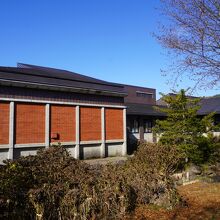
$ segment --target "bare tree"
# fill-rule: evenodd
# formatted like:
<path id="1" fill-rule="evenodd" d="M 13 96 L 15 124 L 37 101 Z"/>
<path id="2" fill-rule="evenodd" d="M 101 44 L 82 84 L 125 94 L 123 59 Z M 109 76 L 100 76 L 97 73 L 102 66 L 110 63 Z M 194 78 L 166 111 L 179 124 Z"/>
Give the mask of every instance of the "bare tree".
<path id="1" fill-rule="evenodd" d="M 156 34 L 156 37 L 163 46 L 168 49 L 168 54 L 172 56 L 174 61 L 165 72 L 165 74 L 172 73 L 173 82 L 177 83 L 182 77 L 187 75 L 190 79 L 195 81 L 194 86 L 202 88 L 212 88 L 220 85 L 220 0 L 161 0 L 163 14 L 169 18 L 168 24 L 164 24 L 161 28 L 160 34 Z"/>

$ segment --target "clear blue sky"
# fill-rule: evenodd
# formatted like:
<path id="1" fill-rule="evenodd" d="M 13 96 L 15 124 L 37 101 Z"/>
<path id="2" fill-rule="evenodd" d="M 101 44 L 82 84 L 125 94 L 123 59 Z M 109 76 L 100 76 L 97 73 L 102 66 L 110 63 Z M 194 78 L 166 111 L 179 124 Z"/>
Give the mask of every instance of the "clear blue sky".
<path id="1" fill-rule="evenodd" d="M 157 31 L 158 23 L 162 18 L 156 8 L 160 5 L 160 0 L 19 0 L 1 0 L 0 5 L 0 25 L 1 29 L 0 40 L 0 66 L 14 66 L 19 62 L 65 69 L 109 81 L 147 87 L 156 88 L 158 92 L 168 93 L 170 86 L 166 84 L 166 78 L 161 76 L 160 69 L 166 67 L 166 57 L 162 54 L 164 51 L 152 36 L 152 32 Z M 219 91 L 199 91 L 198 95 L 213 95 Z M 187 87 L 189 82 L 186 79 L 181 87 Z"/>

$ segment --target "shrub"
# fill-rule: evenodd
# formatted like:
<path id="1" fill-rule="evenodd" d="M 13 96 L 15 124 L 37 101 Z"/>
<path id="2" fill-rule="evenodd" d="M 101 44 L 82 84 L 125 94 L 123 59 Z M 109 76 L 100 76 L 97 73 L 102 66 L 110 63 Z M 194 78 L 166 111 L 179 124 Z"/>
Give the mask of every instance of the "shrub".
<path id="1" fill-rule="evenodd" d="M 18 217 L 23 215 L 27 218 L 32 218 L 35 214 L 39 216 L 43 216 L 48 219 L 56 218 L 58 215 L 58 209 L 61 199 L 70 187 L 79 187 L 84 180 L 89 181 L 89 169 L 87 165 L 69 156 L 68 152 L 62 147 L 52 147 L 46 150 L 40 150 L 36 156 L 22 157 L 14 161 L 6 161 L 6 165 L 2 167 L 0 185 L 3 193 L 1 196 L 2 205 L 4 205 L 6 211 L 11 215 L 15 212 Z"/>
<path id="2" fill-rule="evenodd" d="M 176 170 L 180 161 L 181 161 L 183 157 L 175 146 L 162 145 L 158 144 L 143 143 L 139 146 L 137 151 L 133 157 L 129 159 L 125 165 L 125 171 L 127 178 L 128 183 L 132 186 L 137 196 L 137 204 L 146 204 L 150 203 L 164 206 L 170 208 L 174 206 L 179 199 L 176 191 L 174 187 L 173 182 L 170 177 Z"/>
<path id="3" fill-rule="evenodd" d="M 13 161 L 7 160 L 5 165 L 0 167 L 0 210 L 2 210 L 0 214 L 0 219 L 24 219 L 33 218 L 34 214 L 34 208 L 28 201 L 28 192 L 31 186 L 33 181 L 33 177 L 31 173 L 28 169 L 21 164 L 20 161 Z"/>
<path id="4" fill-rule="evenodd" d="M 119 166 L 110 165 L 110 164 L 108 165 L 95 167 L 90 167 L 92 172 L 92 176 L 90 180 L 85 180 L 81 182 L 80 187 L 68 190 L 62 200 L 61 207 L 60 207 L 62 219 L 94 219 L 115 218 L 120 218 L 127 212 L 132 210 L 134 208 L 130 205 L 136 202 L 133 199 L 133 192 L 131 187 L 127 184 L 126 180 L 123 175 L 119 175 Z"/>
<path id="5" fill-rule="evenodd" d="M 100 166 L 97 170 L 81 161 L 75 159 L 71 157 L 64 147 L 59 146 L 57 147 L 51 147 L 48 149 L 39 151 L 36 156 L 22 157 L 14 161 L 6 161 L 6 165 L 1 167 L 1 176 L 0 185 L 1 189 L 0 200 L 1 209 L 5 211 L 1 217 L 28 219 L 34 219 L 36 216 L 42 219 L 84 219 L 99 218 L 117 216 L 119 217 L 129 210 L 132 202 L 132 189 L 126 182 L 123 176 L 118 176 L 118 168 L 112 165 L 104 166 Z"/>
<path id="6" fill-rule="evenodd" d="M 213 164 L 217 162 L 218 162 L 220 155 L 220 143 L 217 137 L 213 137 L 212 135 L 207 135 L 209 136 L 202 136 L 197 138 L 194 146 L 190 146 L 188 150 L 189 151 L 190 159 L 194 164 L 199 165 L 210 163 Z"/>
<path id="7" fill-rule="evenodd" d="M 6 161 L 4 166 L 1 167 L 0 184 L 1 191 L 0 198 L 0 207 L 5 213 L 0 214 L 0 218 L 22 219 L 94 219 L 115 218 L 120 219 L 125 213 L 133 210 L 137 204 L 153 203 L 170 207 L 174 205 L 178 197 L 169 176 L 173 173 L 180 158 L 176 148 L 154 144 L 141 144 L 134 156 L 124 163 L 126 164 L 116 165 L 91 166 L 70 156 L 66 149 L 61 146 L 55 147 L 39 151 L 36 156 L 22 157 L 14 161 Z"/>

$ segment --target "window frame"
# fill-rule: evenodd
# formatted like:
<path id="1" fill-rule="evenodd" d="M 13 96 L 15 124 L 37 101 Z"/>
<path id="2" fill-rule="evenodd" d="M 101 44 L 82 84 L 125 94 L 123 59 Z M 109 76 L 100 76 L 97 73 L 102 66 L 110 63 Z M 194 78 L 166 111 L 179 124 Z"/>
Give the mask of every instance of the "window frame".
<path id="1" fill-rule="evenodd" d="M 134 118 L 130 120 L 130 132 L 133 133 L 139 133 L 140 129 L 140 124 L 138 118 Z"/>
<path id="2" fill-rule="evenodd" d="M 143 125 L 144 129 L 144 133 L 152 133 L 153 123 L 153 121 L 148 119 L 145 119 L 143 123 L 144 123 L 144 127 Z"/>

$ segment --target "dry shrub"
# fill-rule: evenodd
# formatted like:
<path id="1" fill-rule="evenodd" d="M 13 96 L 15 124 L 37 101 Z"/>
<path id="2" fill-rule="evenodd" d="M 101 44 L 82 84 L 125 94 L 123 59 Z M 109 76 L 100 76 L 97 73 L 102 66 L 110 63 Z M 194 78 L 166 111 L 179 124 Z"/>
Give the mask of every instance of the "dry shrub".
<path id="1" fill-rule="evenodd" d="M 5 166 L 1 166 L 1 176 L 0 185 L 2 193 L 0 195 L 1 207 L 5 214 L 0 214 L 0 217 L 16 218 L 25 219 L 59 219 L 94 219 L 118 217 L 119 218 L 129 210 L 132 202 L 132 188 L 126 182 L 123 176 L 118 177 L 117 167 L 109 165 L 95 168 L 81 161 L 77 160 L 70 156 L 65 148 L 59 146 L 57 147 L 51 147 L 48 149 L 39 151 L 36 156 L 22 157 L 14 161 L 7 161 Z"/>
<path id="2" fill-rule="evenodd" d="M 34 216 L 34 208 L 28 201 L 28 192 L 33 180 L 32 175 L 27 169 L 22 166 L 18 160 L 13 162 L 8 160 L 5 165 L 1 165 L 0 170 L 0 219 L 32 219 Z"/>
<path id="3" fill-rule="evenodd" d="M 0 200 L 0 208 L 6 212 L 1 217 L 28 219 L 97 219 L 122 218 L 124 214 L 134 210 L 136 204 L 142 204 L 151 203 L 172 206 L 176 200 L 176 192 L 169 177 L 175 169 L 176 164 L 178 160 L 176 149 L 153 144 L 142 144 L 134 156 L 128 160 L 125 164 L 117 165 L 91 166 L 70 156 L 66 149 L 60 146 L 54 147 L 44 150 L 39 151 L 36 156 L 21 157 L 20 159 L 13 161 L 7 161 L 5 166 L 1 167 L 0 185 L 1 189 Z"/>
<path id="4" fill-rule="evenodd" d="M 136 202 L 136 195 L 132 187 L 128 184 L 126 175 L 124 175 L 124 171 L 122 166 L 120 165 L 114 165 L 108 164 L 110 165 L 102 166 L 100 174 L 98 178 L 97 179 L 97 184 L 96 186 L 98 190 L 97 191 L 99 195 L 98 196 L 100 199 L 100 204 L 104 205 L 101 209 L 105 212 L 103 213 L 108 213 L 110 210 L 111 215 L 109 216 L 114 216 L 116 217 L 117 215 L 122 216 L 127 212 L 133 210 L 135 206 Z"/>
<path id="5" fill-rule="evenodd" d="M 138 148 L 138 149 L 134 156 L 129 159 L 126 163 L 124 168 L 127 179 L 128 184 L 132 186 L 136 193 L 137 197 L 137 204 L 150 204 L 148 203 L 164 206 L 168 208 L 172 208 L 179 200 L 179 198 L 172 181 L 170 177 L 176 170 L 180 161 L 182 157 L 177 148 L 174 146 L 163 145 L 147 143 L 142 143 Z"/>
<path id="6" fill-rule="evenodd" d="M 35 178 L 34 184 L 29 191 L 29 200 L 35 208 L 36 216 L 41 216 L 45 219 L 57 219 L 63 216 L 62 209 L 63 199 L 72 192 L 74 192 L 72 199 L 74 201 L 75 207 L 73 207 L 77 216 L 81 210 L 80 209 L 80 205 L 84 203 L 87 198 L 87 196 L 90 192 L 90 185 L 93 185 L 95 181 L 93 174 L 89 166 L 81 161 L 77 160 L 70 156 L 66 149 L 60 146 L 56 147 L 52 147 L 47 150 L 39 152 L 36 156 L 32 158 L 30 169 Z"/>
<path id="7" fill-rule="evenodd" d="M 33 219 L 33 216 L 43 217 L 45 219 L 57 219 L 60 214 L 60 210 L 59 209 L 62 199 L 68 191 L 70 189 L 76 188 L 80 190 L 80 188 L 85 182 L 88 184 L 94 180 L 93 176 L 88 165 L 71 157 L 64 147 L 59 146 L 57 147 L 52 147 L 48 149 L 39 151 L 36 156 L 22 157 L 14 161 L 6 161 L 6 165 L 2 167 L 0 185 L 2 193 L 0 199 L 2 201 L 2 205 L 5 211 L 10 218 L 22 216 L 25 218 Z"/>
<path id="8" fill-rule="evenodd" d="M 92 184 L 88 185 L 88 182 L 83 183 L 80 190 L 75 189 L 73 190 L 69 190 L 67 194 L 64 196 L 61 207 L 63 215 L 63 219 L 94 219 L 115 218 L 120 219 L 127 211 L 133 210 L 131 206 L 133 199 L 133 192 L 131 187 L 126 183 L 126 179 L 124 179 L 124 176 L 118 176 L 119 172 L 117 171 L 119 170 L 117 166 L 109 165 L 104 166 L 99 166 L 93 173 L 95 178 Z M 82 200 L 77 202 L 78 199 Z"/>

